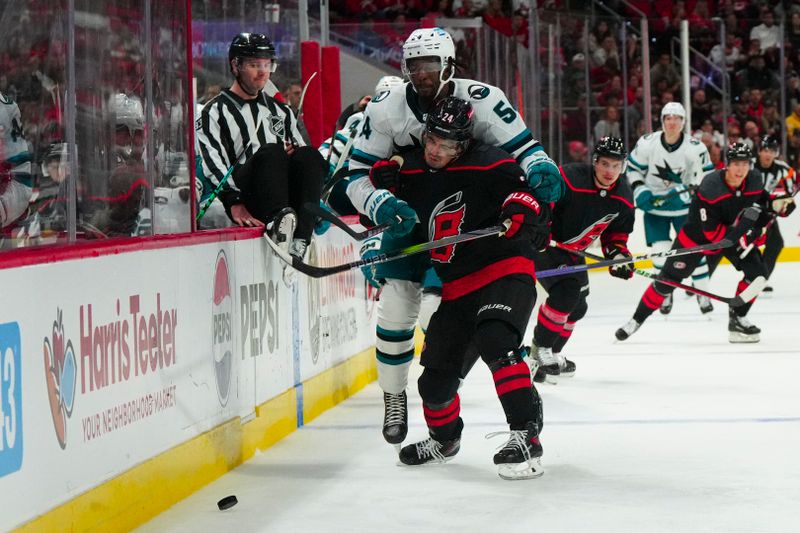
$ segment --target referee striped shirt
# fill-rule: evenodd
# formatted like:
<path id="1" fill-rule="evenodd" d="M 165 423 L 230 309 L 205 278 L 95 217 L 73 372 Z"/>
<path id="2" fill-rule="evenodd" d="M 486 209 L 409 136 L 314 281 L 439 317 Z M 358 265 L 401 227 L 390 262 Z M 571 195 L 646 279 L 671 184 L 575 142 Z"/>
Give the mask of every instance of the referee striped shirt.
<path id="1" fill-rule="evenodd" d="M 253 100 L 244 100 L 226 88 L 221 93 L 207 103 L 203 108 L 195 124 L 197 148 L 197 153 L 201 160 L 202 176 L 197 176 L 204 184 L 203 198 L 209 196 L 223 179 L 232 165 L 244 162 L 266 144 L 289 142 L 301 147 L 305 145 L 297 126 L 296 119 L 288 106 L 261 92 Z M 233 179 L 229 177 L 222 190 L 239 191 Z"/>

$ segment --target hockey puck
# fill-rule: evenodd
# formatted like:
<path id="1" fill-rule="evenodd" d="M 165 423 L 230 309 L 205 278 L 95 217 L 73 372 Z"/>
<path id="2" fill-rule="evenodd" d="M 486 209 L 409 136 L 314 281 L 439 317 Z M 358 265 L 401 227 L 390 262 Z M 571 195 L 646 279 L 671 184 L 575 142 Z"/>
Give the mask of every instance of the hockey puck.
<path id="1" fill-rule="evenodd" d="M 218 501 L 217 505 L 218 505 L 219 510 L 226 510 L 236 505 L 238 501 L 235 495 L 230 495 L 225 497 Z"/>

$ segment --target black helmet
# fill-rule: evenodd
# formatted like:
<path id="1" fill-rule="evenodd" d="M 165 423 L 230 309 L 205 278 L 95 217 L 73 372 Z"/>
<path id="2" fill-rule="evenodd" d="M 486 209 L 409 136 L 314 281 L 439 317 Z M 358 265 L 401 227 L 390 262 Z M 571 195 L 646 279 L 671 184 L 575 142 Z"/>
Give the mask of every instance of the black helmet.
<path id="1" fill-rule="evenodd" d="M 745 160 L 750 161 L 753 156 L 752 152 L 749 146 L 742 142 L 736 142 L 728 146 L 726 154 L 728 162 L 738 160 Z"/>
<path id="2" fill-rule="evenodd" d="M 768 134 L 764 134 L 760 139 L 759 150 L 768 149 L 778 152 L 780 143 L 776 137 Z"/>
<path id="3" fill-rule="evenodd" d="M 594 160 L 600 157 L 607 157 L 611 159 L 623 160 L 628 156 L 622 139 L 615 137 L 606 136 L 601 138 L 594 146 L 593 155 Z"/>
<path id="4" fill-rule="evenodd" d="M 437 102 L 432 110 L 428 115 L 426 122 L 425 131 L 445 139 L 449 139 L 461 142 L 469 142 L 472 138 L 473 118 L 474 112 L 471 103 L 451 96 Z"/>
<path id="5" fill-rule="evenodd" d="M 235 58 L 242 58 L 275 59 L 276 55 L 275 47 L 268 37 L 264 34 L 252 33 L 240 33 L 234 37 L 229 48 L 228 57 L 229 64 Z"/>

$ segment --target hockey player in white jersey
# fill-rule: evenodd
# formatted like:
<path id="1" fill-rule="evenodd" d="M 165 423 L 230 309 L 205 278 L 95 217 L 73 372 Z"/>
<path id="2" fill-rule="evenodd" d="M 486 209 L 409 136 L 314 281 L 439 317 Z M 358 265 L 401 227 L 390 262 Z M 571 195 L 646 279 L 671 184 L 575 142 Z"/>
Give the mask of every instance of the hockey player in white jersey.
<path id="1" fill-rule="evenodd" d="M 27 142 L 24 137 L 20 111 L 18 105 L 10 98 L 0 93 L 0 227 L 6 227 L 21 217 L 27 209 L 32 193 L 31 156 Z"/>
<path id="2" fill-rule="evenodd" d="M 556 201 L 562 196 L 565 185 L 556 165 L 533 136 L 500 89 L 474 80 L 454 78 L 455 48 L 451 36 L 440 27 L 413 31 L 403 46 L 403 72 L 411 81 L 376 97 L 367 106 L 359 132 L 355 140 L 350 161 L 351 180 L 347 193 L 355 208 L 377 224 L 394 224 L 385 233 L 382 246 L 384 251 L 412 244 L 407 237 L 415 225 L 416 212 L 391 193 L 399 168 L 399 163 L 387 160 L 390 156 L 421 145 L 426 115 L 437 100 L 452 96 L 469 101 L 474 111 L 474 137 L 487 144 L 496 146 L 510 153 L 525 171 L 531 188 L 539 201 L 548 202 Z M 414 328 L 420 308 L 422 278 L 429 265 L 427 256 L 421 255 L 377 266 L 375 276 L 385 281 L 379 305 L 376 349 L 379 384 L 384 392 L 385 414 L 383 434 L 388 443 L 399 445 L 407 434 L 407 410 L 405 390 L 414 350 Z"/>
<path id="3" fill-rule="evenodd" d="M 646 243 L 656 252 L 668 251 L 672 241 L 670 226 L 677 233 L 686 221 L 692 192 L 700 183 L 704 175 L 713 170 L 713 165 L 706 147 L 700 142 L 683 133 L 686 111 L 680 103 L 670 102 L 663 107 L 661 113 L 662 130 L 641 136 L 628 158 L 627 172 L 633 191 L 636 207 L 644 211 L 644 220 Z M 707 263 L 704 258 L 692 274 L 693 286 L 707 291 L 709 274 Z M 698 295 L 697 300 L 703 314 L 714 310 L 709 298 Z M 668 314 L 673 306 L 671 293 L 660 308 L 661 313 Z M 654 260 L 655 269 L 660 270 L 665 262 L 661 260 Z"/>
<path id="4" fill-rule="evenodd" d="M 340 172 L 347 172 L 349 168 L 349 160 L 352 146 L 364 116 L 364 112 L 355 112 L 348 118 L 343 128 L 336 132 L 333 137 L 327 139 L 319 146 L 319 152 L 328 163 L 325 184 L 325 189 L 330 188 L 327 202 L 339 215 L 353 214 L 357 213 L 346 194 L 346 188 L 349 183 L 348 176 L 343 176 Z M 383 93 L 389 91 L 394 87 L 403 85 L 403 79 L 397 76 L 382 76 L 376 84 L 373 98 L 377 98 Z"/>

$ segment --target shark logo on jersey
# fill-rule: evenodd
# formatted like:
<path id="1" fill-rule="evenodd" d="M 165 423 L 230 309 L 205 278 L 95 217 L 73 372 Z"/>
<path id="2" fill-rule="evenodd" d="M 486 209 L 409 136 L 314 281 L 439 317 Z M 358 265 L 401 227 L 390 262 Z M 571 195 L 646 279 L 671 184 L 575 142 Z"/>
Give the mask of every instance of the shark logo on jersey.
<path id="1" fill-rule="evenodd" d="M 270 118 L 269 125 L 270 129 L 275 136 L 282 139 L 285 135 L 285 121 L 283 117 L 271 115 Z"/>
<path id="2" fill-rule="evenodd" d="M 682 183 L 681 175 L 684 170 L 679 168 L 674 170 L 671 168 L 668 161 L 664 160 L 664 166 L 656 165 L 657 176 L 667 182 Z"/>
<path id="3" fill-rule="evenodd" d="M 594 242 L 617 216 L 620 213 L 609 213 L 588 226 L 584 231 L 577 236 L 563 243 L 564 246 L 572 250 L 584 250 Z"/>
<path id="4" fill-rule="evenodd" d="M 489 96 L 491 90 L 487 87 L 482 85 L 475 84 L 468 87 L 468 93 L 473 100 L 480 100 L 484 99 Z"/>

